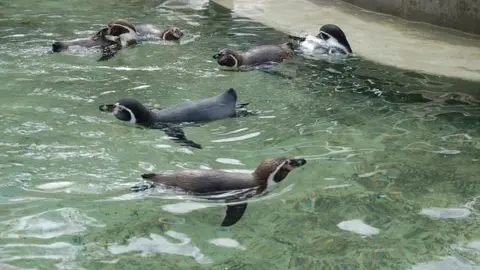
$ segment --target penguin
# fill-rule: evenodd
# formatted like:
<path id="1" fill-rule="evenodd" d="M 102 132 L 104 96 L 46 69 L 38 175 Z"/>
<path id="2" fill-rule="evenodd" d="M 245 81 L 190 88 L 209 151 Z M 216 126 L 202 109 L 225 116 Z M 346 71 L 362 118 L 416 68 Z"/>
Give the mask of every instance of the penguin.
<path id="1" fill-rule="evenodd" d="M 129 98 L 120 100 L 114 104 L 103 104 L 99 106 L 99 110 L 103 112 L 110 112 L 118 119 L 122 121 L 152 129 L 160 129 L 166 132 L 170 136 L 178 139 L 179 141 L 191 146 L 192 141 L 186 140 L 182 130 L 178 127 L 174 127 L 173 124 L 190 123 L 197 123 L 213 121 L 226 118 L 248 116 L 256 113 L 245 109 L 248 103 L 237 104 L 237 94 L 235 89 L 231 88 L 216 96 L 199 100 L 191 100 L 163 109 L 148 109 L 140 102 L 134 99 Z M 198 144 L 196 148 L 202 148 Z"/>
<path id="2" fill-rule="evenodd" d="M 164 186 L 181 190 L 189 194 L 213 200 L 224 200 L 228 203 L 226 213 L 220 226 L 231 226 L 237 223 L 243 216 L 247 207 L 247 200 L 251 198 L 271 191 L 295 169 L 301 167 L 307 163 L 304 158 L 297 158 L 278 157 L 263 160 L 257 167 L 253 173 L 236 173 L 210 169 L 187 170 L 176 172 L 166 172 L 142 174 L 141 177 L 148 182 L 147 184 L 132 186 L 131 191 L 137 192 L 152 188 L 159 184 Z M 250 190 L 250 193 L 237 193 L 239 196 L 231 196 L 227 199 L 218 195 L 223 193 L 232 194 L 231 191 L 238 190 Z"/>
<path id="3" fill-rule="evenodd" d="M 128 48 L 137 45 L 137 41 L 138 37 L 134 26 L 128 22 L 119 20 L 118 23 L 113 23 L 109 24 L 107 28 L 101 30 L 95 35 L 100 39 L 105 39 L 111 41 L 112 44 L 106 45 L 101 45 L 102 51 L 102 56 L 97 61 L 105 61 L 115 56 L 117 52 L 123 48 Z"/>
<path id="4" fill-rule="evenodd" d="M 108 46 L 115 45 L 123 47 L 134 46 L 137 42 L 137 36 L 134 28 L 130 28 L 130 24 L 122 24 L 122 22 L 118 24 L 112 24 L 111 27 L 104 28 L 100 30 L 95 34 L 89 37 L 85 38 L 80 38 L 71 40 L 59 41 L 55 41 L 52 45 L 52 52 L 56 53 L 68 50 L 72 46 L 79 46 L 87 48 L 102 47 Z"/>
<path id="5" fill-rule="evenodd" d="M 121 19 L 117 19 L 108 24 L 107 27 L 100 30 L 94 35 L 89 37 L 70 40 L 56 41 L 52 43 L 52 53 L 67 51 L 70 46 L 79 46 L 87 48 L 101 47 L 104 52 L 105 57 L 98 60 L 103 61 L 109 59 L 109 53 L 114 55 L 119 48 L 119 47 L 108 49 L 108 46 L 115 45 L 122 45 L 122 47 L 126 47 L 138 44 L 144 41 L 159 39 L 177 41 L 181 39 L 184 35 L 183 31 L 176 27 L 169 27 L 163 30 L 159 29 L 151 24 L 140 25 L 136 26 L 127 20 Z M 121 38 L 120 35 L 124 35 Z"/>
<path id="6" fill-rule="evenodd" d="M 162 30 L 155 26 L 151 24 L 141 24 L 135 27 L 134 24 L 127 20 L 123 19 L 117 19 L 108 24 L 109 28 L 117 24 L 123 25 L 128 27 L 134 30 L 137 34 L 139 41 L 145 41 L 159 39 L 169 41 L 177 41 L 181 39 L 184 35 L 183 31 L 180 28 L 173 26 L 168 27 Z"/>
<path id="7" fill-rule="evenodd" d="M 213 55 L 213 59 L 216 59 L 219 65 L 231 68 L 252 67 L 272 63 L 279 63 L 283 62 L 283 60 L 292 58 L 294 53 L 293 50 L 293 42 L 288 42 L 278 45 L 263 45 L 254 47 L 244 52 L 240 51 L 236 51 L 229 49 L 223 49 L 219 52 L 217 54 Z"/>
<path id="8" fill-rule="evenodd" d="M 65 51 L 74 46 L 78 46 L 86 48 L 102 47 L 116 44 L 117 43 L 107 38 L 105 38 L 105 34 L 102 34 L 102 29 L 94 35 L 86 38 L 81 38 L 69 40 L 60 41 L 56 41 L 52 43 L 52 53 L 57 53 Z"/>
<path id="9" fill-rule="evenodd" d="M 319 32 L 316 36 L 308 35 L 305 37 L 301 37 L 290 35 L 287 37 L 299 43 L 299 48 L 303 51 L 309 53 L 331 55 L 348 55 L 353 53 L 353 52 L 344 32 L 343 32 L 341 28 L 336 25 L 332 24 L 326 24 L 321 27 Z"/>
<path id="10" fill-rule="evenodd" d="M 104 61 L 114 57 L 119 50 L 124 47 L 129 47 L 138 43 L 141 42 L 158 39 L 170 41 L 177 41 L 183 37 L 184 33 L 177 27 L 171 27 L 161 30 L 150 24 L 135 26 L 130 22 L 124 19 L 117 19 L 108 24 L 108 27 L 98 32 L 103 33 L 108 37 L 111 37 L 117 43 L 117 47 L 113 48 L 106 46 L 102 47 L 102 57 L 97 61 Z"/>

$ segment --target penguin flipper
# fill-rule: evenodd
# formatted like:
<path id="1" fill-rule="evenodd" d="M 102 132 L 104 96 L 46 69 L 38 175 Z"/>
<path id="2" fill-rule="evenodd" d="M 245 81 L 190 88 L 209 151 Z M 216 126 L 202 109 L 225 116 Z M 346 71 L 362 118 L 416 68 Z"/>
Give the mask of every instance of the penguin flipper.
<path id="1" fill-rule="evenodd" d="M 247 203 L 241 203 L 243 204 L 228 205 L 227 207 L 226 214 L 223 221 L 221 225 L 222 226 L 226 227 L 227 226 L 231 226 L 235 224 L 241 219 L 245 212 L 247 207 Z"/>
<path id="2" fill-rule="evenodd" d="M 184 131 L 179 127 L 174 126 L 170 124 L 166 123 L 156 122 L 158 123 L 153 123 L 149 126 L 148 127 L 152 129 L 159 129 L 163 131 L 168 136 L 173 138 L 176 142 L 180 143 L 184 146 L 193 147 L 193 148 L 202 149 L 201 145 L 190 140 L 186 138 Z"/>

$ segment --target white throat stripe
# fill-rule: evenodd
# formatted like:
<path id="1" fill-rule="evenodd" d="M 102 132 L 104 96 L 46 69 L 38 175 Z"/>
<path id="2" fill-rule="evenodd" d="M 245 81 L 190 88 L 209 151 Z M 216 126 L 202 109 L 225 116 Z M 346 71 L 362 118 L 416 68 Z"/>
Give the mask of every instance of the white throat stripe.
<path id="1" fill-rule="evenodd" d="M 116 114 L 117 114 L 119 109 L 124 110 L 126 110 L 130 115 L 130 120 L 127 122 L 134 124 L 138 121 L 137 120 L 133 112 L 129 109 L 122 105 L 121 106 L 118 102 L 116 103 L 115 104 L 115 108 L 112 113 L 115 115 Z"/>
<path id="2" fill-rule="evenodd" d="M 276 167 L 275 171 L 270 174 L 268 178 L 267 185 L 267 190 L 270 191 L 275 188 L 275 187 L 278 183 L 274 181 L 274 178 L 275 176 L 278 172 L 285 164 L 287 161 L 286 159 L 285 161 L 280 164 L 280 165 Z"/>

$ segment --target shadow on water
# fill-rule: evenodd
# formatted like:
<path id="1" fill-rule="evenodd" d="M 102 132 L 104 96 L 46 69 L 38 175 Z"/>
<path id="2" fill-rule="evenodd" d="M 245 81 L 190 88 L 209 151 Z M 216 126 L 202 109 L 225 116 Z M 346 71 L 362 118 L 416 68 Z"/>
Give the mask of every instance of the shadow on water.
<path id="1" fill-rule="evenodd" d="M 136 1 L 118 2 L 118 7 L 112 10 L 111 4 L 103 1 L 71 2 L 69 8 L 54 1 L 45 1 L 40 4 L 21 0 L 1 3 L 6 20 L 0 20 L 0 85 L 2 112 L 0 151 L 0 261 L 28 268 L 49 269 L 191 269 L 407 269 L 411 266 L 457 265 L 461 270 L 478 267 L 480 255 L 480 190 L 478 176 L 480 172 L 480 84 L 381 66 L 358 57 L 316 60 L 298 55 L 280 65 L 277 76 L 257 70 L 246 72 L 224 72 L 211 59 L 211 55 L 225 47 L 243 50 L 255 45 L 283 43 L 286 35 L 236 15 L 210 1 Z M 226 211 L 223 204 L 203 205 L 186 197 L 161 193 L 140 195 L 127 192 L 147 172 L 201 168 L 251 171 L 263 158 L 280 155 L 302 157 L 308 160 L 308 164 L 294 172 L 269 196 L 252 202 L 243 218 L 234 226 L 225 229 L 219 226 Z M 128 128 L 97 112 L 98 105 L 128 96 L 137 98 L 150 107 L 165 107 L 183 100 L 208 97 L 230 87 L 238 91 L 240 100 L 262 110 L 261 116 L 226 120 L 184 128 L 189 139 L 202 143 L 204 150 L 192 151 L 159 136 L 159 132 Z M 178 25 L 188 33 L 180 45 L 146 44 L 121 53 L 106 63 L 97 63 L 95 53 L 74 52 L 52 55 L 45 54 L 53 40 L 85 35 L 118 16 L 161 25 Z"/>

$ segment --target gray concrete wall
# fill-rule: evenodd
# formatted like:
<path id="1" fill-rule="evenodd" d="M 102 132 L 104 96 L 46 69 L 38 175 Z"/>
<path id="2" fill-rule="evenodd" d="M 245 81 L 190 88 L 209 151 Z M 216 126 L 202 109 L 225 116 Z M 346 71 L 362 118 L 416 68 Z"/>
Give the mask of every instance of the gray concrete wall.
<path id="1" fill-rule="evenodd" d="M 407 20 L 414 21 L 424 22 L 440 26 L 454 29 L 470 33 L 480 34 L 480 0 L 342 0 L 365 9 L 381 13 L 393 15 Z"/>

